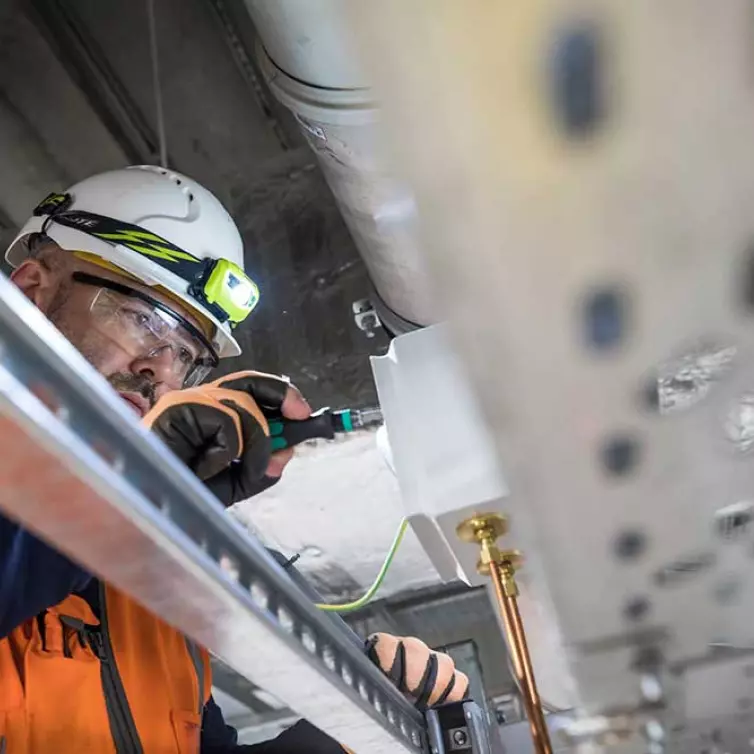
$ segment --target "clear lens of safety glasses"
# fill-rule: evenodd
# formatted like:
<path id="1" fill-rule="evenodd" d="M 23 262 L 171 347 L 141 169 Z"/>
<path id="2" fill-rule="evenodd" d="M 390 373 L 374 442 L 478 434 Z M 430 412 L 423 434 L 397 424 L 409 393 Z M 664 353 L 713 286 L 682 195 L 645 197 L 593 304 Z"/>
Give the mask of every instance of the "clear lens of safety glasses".
<path id="1" fill-rule="evenodd" d="M 102 286 L 93 299 L 90 310 L 97 327 L 135 359 L 139 358 L 161 360 L 169 366 L 173 377 L 171 381 L 174 385 L 188 387 L 199 384 L 208 374 L 215 362 L 207 348 L 187 330 L 182 321 L 156 302 L 152 303 L 147 297 L 127 295 Z"/>

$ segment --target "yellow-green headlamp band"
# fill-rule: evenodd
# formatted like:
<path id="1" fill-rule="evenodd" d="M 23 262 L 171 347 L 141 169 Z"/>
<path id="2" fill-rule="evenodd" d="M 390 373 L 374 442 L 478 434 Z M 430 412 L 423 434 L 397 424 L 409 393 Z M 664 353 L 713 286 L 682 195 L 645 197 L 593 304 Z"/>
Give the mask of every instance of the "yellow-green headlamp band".
<path id="1" fill-rule="evenodd" d="M 73 198 L 68 194 L 50 194 L 34 211 L 35 216 L 46 216 L 42 233 L 50 222 L 54 222 L 98 238 L 114 245 L 121 245 L 145 257 L 188 282 L 188 294 L 204 307 L 222 323 L 229 322 L 232 327 L 243 321 L 257 305 L 260 296 L 258 287 L 245 273 L 240 266 L 226 259 L 199 258 L 159 236 L 138 226 L 89 212 L 69 209 Z"/>

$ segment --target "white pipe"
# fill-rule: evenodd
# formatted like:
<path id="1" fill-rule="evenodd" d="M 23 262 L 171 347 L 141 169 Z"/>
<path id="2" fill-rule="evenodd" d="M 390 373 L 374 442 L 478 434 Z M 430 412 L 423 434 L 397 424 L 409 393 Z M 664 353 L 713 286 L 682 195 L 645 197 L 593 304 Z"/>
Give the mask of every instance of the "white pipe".
<path id="1" fill-rule="evenodd" d="M 344 0 L 245 0 L 260 37 L 259 60 L 266 79 L 277 98 L 294 113 L 309 143 L 319 158 L 325 176 L 368 269 L 377 294 L 373 301 L 383 322 L 394 332 L 400 333 L 419 325 L 431 324 L 436 319 L 429 292 L 415 228 L 415 206 L 411 192 L 386 169 L 380 145 L 379 113 L 345 22 Z"/>
<path id="2" fill-rule="evenodd" d="M 369 83 L 361 68 L 357 52 L 350 44 L 352 37 L 345 24 L 341 3 L 337 0 L 246 0 L 246 4 L 267 52 L 277 66 L 290 76 L 317 88 L 334 89 L 369 89 Z"/>

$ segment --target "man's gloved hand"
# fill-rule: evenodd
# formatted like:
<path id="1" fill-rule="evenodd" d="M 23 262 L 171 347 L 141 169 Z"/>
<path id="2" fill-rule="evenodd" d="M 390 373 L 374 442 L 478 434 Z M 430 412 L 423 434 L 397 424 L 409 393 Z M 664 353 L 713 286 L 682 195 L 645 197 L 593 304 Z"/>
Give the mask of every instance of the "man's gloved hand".
<path id="1" fill-rule="evenodd" d="M 422 640 L 411 637 L 396 637 L 382 632 L 370 637 L 367 642 L 367 653 L 369 657 L 403 693 L 408 695 L 419 709 L 447 702 L 463 700 L 468 693 L 469 683 L 468 677 L 460 671 L 456 670 L 452 659 L 446 654 L 433 652 Z"/>
<path id="2" fill-rule="evenodd" d="M 239 372 L 198 387 L 172 392 L 162 397 L 143 420 L 165 443 L 207 486 L 223 504 L 227 506 L 250 497 L 276 483 L 293 454 L 293 448 L 272 453 L 266 415 L 278 415 L 297 420 L 307 419 L 312 411 L 297 389 L 281 378 L 256 372 Z"/>
<path id="3" fill-rule="evenodd" d="M 415 638 L 400 638 L 382 633 L 371 636 L 367 643 L 367 653 L 370 658 L 400 690 L 411 698 L 420 710 L 444 702 L 459 701 L 465 698 L 468 690 L 468 679 L 462 672 L 455 670 L 452 659 L 447 655 L 433 652 L 422 642 Z M 306 752 L 310 754 L 355 754 L 310 724 L 307 720 L 301 720 L 285 731 L 277 738 L 253 747 L 256 754 L 277 754 L 281 752 Z"/>

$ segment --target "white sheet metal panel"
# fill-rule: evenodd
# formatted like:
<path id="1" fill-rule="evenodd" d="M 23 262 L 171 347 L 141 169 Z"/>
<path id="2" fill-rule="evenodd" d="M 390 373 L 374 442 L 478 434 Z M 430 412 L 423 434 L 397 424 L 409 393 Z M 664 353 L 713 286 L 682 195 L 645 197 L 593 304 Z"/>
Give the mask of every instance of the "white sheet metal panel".
<path id="1" fill-rule="evenodd" d="M 640 659 L 652 648 L 661 670 L 681 679 L 670 705 L 681 710 L 685 665 L 714 655 L 710 644 L 754 647 L 754 577 L 751 528 L 738 526 L 739 537 L 722 537 L 716 513 L 752 497 L 754 471 L 750 449 L 754 352 L 751 284 L 754 180 L 751 3 L 739 0 L 713 5 L 703 1 L 532 0 L 523 4 L 484 0 L 387 0 L 348 5 L 383 108 L 398 168 L 416 194 L 427 260 L 442 304 L 496 441 L 511 493 L 507 506 L 514 526 L 508 541 L 527 553 L 529 577 L 550 592 L 585 709 L 640 704 Z M 730 355 L 714 379 L 689 376 L 688 354 L 709 364 L 721 350 Z M 699 400 L 658 399 L 657 385 L 698 394 Z M 685 404 L 686 409 L 659 412 L 656 404 Z"/>

